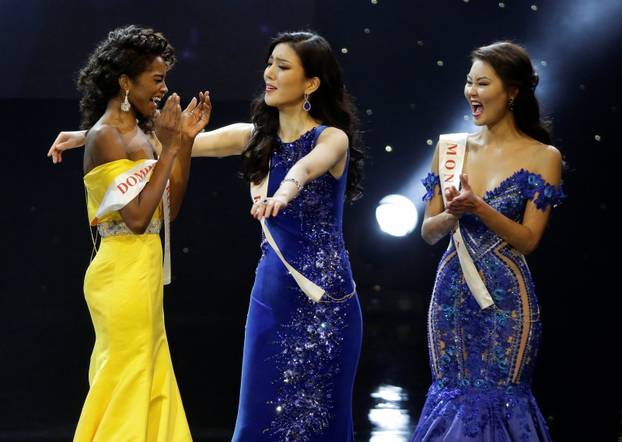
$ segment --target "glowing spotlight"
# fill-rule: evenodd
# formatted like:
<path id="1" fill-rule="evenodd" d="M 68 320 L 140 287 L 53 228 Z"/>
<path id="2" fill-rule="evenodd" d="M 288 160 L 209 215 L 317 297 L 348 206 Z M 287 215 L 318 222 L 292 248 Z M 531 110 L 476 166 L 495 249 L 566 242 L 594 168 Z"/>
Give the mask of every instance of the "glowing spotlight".
<path id="1" fill-rule="evenodd" d="M 371 423 L 380 428 L 384 434 L 377 436 L 373 441 L 394 441 L 397 439 L 388 437 L 389 435 L 394 436 L 404 428 L 408 428 L 410 421 L 409 413 L 405 410 L 399 409 L 374 409 L 369 412 L 368 417 Z"/>
<path id="2" fill-rule="evenodd" d="M 402 401 L 407 399 L 407 395 L 403 388 L 398 386 L 388 385 L 380 385 L 378 389 L 371 394 L 371 398 L 377 399 L 388 402 L 397 402 Z"/>
<path id="3" fill-rule="evenodd" d="M 416 226 L 418 221 L 418 214 L 414 204 L 409 199 L 404 196 L 396 194 L 392 194 L 383 198 L 376 209 L 376 218 L 379 226 L 382 231 L 392 236 L 401 237 L 406 235 L 412 232 Z"/>
<path id="4" fill-rule="evenodd" d="M 343 54 L 347 54 L 349 51 L 347 50 L 349 49 L 345 47 L 341 49 L 341 51 Z"/>
<path id="5" fill-rule="evenodd" d="M 378 389 L 371 394 L 375 404 L 373 408 L 369 410 L 368 417 L 372 427 L 370 442 L 408 442 L 413 429 L 409 413 L 405 406 L 408 400 L 406 392 L 400 386 L 386 385 L 381 385 Z"/>
<path id="6" fill-rule="evenodd" d="M 392 146 L 388 145 L 386 146 L 385 147 L 385 151 L 390 153 L 390 152 L 394 151 L 393 150 Z"/>

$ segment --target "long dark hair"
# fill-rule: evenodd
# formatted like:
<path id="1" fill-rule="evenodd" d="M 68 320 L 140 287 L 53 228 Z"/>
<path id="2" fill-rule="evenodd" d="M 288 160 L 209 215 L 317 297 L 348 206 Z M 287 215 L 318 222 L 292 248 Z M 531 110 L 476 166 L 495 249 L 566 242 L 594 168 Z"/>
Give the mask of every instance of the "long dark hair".
<path id="1" fill-rule="evenodd" d="M 99 43 L 95 49 L 90 55 L 86 64 L 80 71 L 77 83 L 78 90 L 81 94 L 80 109 L 82 116 L 81 129 L 90 129 L 105 111 L 110 99 L 120 94 L 119 77 L 124 74 L 133 79 L 146 70 L 150 63 L 158 56 L 162 57 L 168 68 L 172 68 L 176 62 L 175 51 L 163 35 L 151 29 L 133 25 L 128 25 L 109 32 L 108 37 Z M 153 120 L 137 114 L 140 128 L 149 133 L 153 127 Z"/>
<path id="2" fill-rule="evenodd" d="M 307 78 L 318 77 L 321 85 L 309 98 L 311 105 L 310 116 L 328 126 L 334 126 L 344 131 L 349 139 L 350 156 L 346 195 L 351 202 L 362 196 L 362 185 L 364 158 L 364 150 L 360 140 L 359 123 L 355 106 L 343 83 L 341 70 L 329 43 L 320 35 L 310 32 L 279 33 L 270 44 L 266 60 L 270 57 L 275 46 L 284 42 L 294 49 L 300 59 Z M 249 182 L 259 183 L 269 172 L 269 159 L 277 144 L 277 134 L 279 127 L 278 109 L 266 105 L 263 91 L 251 103 L 251 119 L 254 126 L 254 131 L 248 146 L 242 155 L 242 177 Z"/>
<path id="3" fill-rule="evenodd" d="M 535 95 L 535 91 L 539 78 L 533 67 L 527 51 L 521 46 L 506 40 L 476 49 L 471 53 L 471 59 L 483 61 L 491 65 L 506 87 L 517 87 L 518 93 L 514 100 L 513 112 L 516 125 L 519 130 L 533 138 L 545 144 L 551 144 L 551 135 L 550 122 L 541 118 L 539 103 Z"/>

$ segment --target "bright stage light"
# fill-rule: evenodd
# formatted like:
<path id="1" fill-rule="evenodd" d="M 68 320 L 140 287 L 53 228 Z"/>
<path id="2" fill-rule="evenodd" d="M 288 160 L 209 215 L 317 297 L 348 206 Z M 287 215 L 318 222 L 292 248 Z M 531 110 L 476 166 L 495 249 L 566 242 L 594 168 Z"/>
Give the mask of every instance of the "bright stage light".
<path id="1" fill-rule="evenodd" d="M 373 408 L 369 410 L 368 417 L 372 427 L 371 437 L 368 442 L 409 442 L 413 430 L 409 413 L 405 406 L 408 401 L 408 396 L 402 387 L 391 385 L 380 385 L 378 389 L 371 394 L 375 404 Z"/>
<path id="2" fill-rule="evenodd" d="M 379 226 L 382 231 L 390 235 L 400 237 L 404 236 L 412 232 L 416 226 L 418 221 L 418 214 L 415 205 L 407 197 L 396 194 L 386 196 L 382 199 L 376 209 L 376 218 Z"/>

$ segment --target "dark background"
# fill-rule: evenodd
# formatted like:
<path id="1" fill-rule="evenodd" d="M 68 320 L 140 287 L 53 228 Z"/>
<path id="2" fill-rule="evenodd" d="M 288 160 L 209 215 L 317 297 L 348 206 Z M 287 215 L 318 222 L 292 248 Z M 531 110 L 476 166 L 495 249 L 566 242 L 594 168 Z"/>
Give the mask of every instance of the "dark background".
<path id="1" fill-rule="evenodd" d="M 418 182 L 427 172 L 438 133 L 473 130 L 462 93 L 471 49 L 503 38 L 525 44 L 541 77 L 538 93 L 544 111 L 554 122 L 555 144 L 564 153 L 566 202 L 555 210 L 539 249 L 528 258 L 541 304 L 545 332 L 533 389 L 556 441 L 622 441 L 619 293 L 607 262 L 617 262 L 605 193 L 619 161 L 614 155 L 615 130 L 620 128 L 620 74 L 622 67 L 621 0 L 478 1 L 300 0 L 171 2 L 0 0 L 0 121 L 2 125 L 2 175 L 4 207 L 0 213 L 0 229 L 3 239 L 0 283 L 0 441 L 70 441 L 88 387 L 87 370 L 94 337 L 81 287 L 91 251 L 79 151 L 68 152 L 62 164 L 55 166 L 44 156 L 58 131 L 77 128 L 79 121 L 75 77 L 91 49 L 112 28 L 133 22 L 163 31 L 178 51 L 179 62 L 168 78 L 169 89 L 188 99 L 200 89 L 210 89 L 215 107 L 209 128 L 248 119 L 248 100 L 261 88 L 265 48 L 277 31 L 313 29 L 327 37 L 341 61 L 349 91 L 355 96 L 362 117 L 369 154 L 365 198 L 345 210 L 345 233 L 366 322 L 363 349 L 355 390 L 355 424 L 358 441 L 406 441 L 416 423 L 430 379 L 426 341 L 426 313 L 437 263 L 447 242 L 430 248 L 420 239 L 419 230 L 399 239 L 380 232 L 374 214 L 377 203 L 386 194 L 401 193 L 413 200 L 421 213 L 423 188 Z M 249 216 L 248 187 L 237 178 L 238 159 L 194 159 L 185 205 L 173 228 L 173 284 L 165 289 L 167 327 L 176 372 L 193 435 L 197 441 L 225 441 L 231 436 L 237 405 L 245 314 L 259 251 L 259 228 Z"/>

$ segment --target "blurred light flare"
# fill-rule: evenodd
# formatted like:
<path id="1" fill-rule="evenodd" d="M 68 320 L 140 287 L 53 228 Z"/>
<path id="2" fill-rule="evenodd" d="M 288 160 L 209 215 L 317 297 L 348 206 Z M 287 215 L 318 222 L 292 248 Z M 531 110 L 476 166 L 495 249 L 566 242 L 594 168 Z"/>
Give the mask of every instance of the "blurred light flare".
<path id="1" fill-rule="evenodd" d="M 396 194 L 392 194 L 382 198 L 377 207 L 375 212 L 378 225 L 382 231 L 392 236 L 398 237 L 402 237 L 412 232 L 418 224 L 418 213 L 416 208 L 412 201 L 403 195 Z"/>

